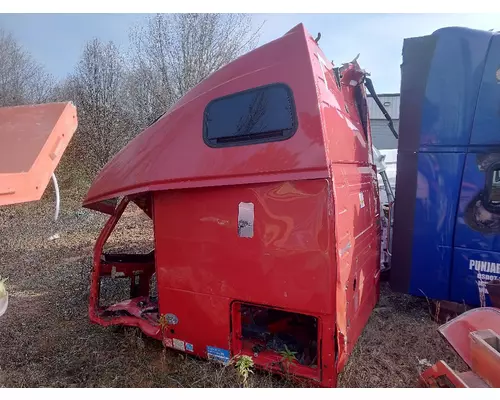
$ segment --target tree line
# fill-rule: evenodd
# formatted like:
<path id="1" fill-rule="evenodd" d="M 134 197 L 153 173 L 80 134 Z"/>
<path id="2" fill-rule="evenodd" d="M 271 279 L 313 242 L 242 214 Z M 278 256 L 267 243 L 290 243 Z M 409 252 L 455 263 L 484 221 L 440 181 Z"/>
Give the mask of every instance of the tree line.
<path id="1" fill-rule="evenodd" d="M 9 106 L 60 101 L 73 101 L 77 107 L 79 126 L 60 167 L 79 172 L 80 176 L 91 177 L 104 166 L 106 162 L 134 137 L 163 114 L 191 88 L 218 69 L 256 46 L 260 29 L 253 26 L 251 16 L 242 14 L 158 14 L 145 17 L 141 24 L 130 30 L 128 47 L 124 50 L 111 41 L 105 42 L 95 38 L 86 43 L 75 69 L 63 80 L 57 81 L 19 44 L 11 34 L 0 29 L 0 106 Z"/>

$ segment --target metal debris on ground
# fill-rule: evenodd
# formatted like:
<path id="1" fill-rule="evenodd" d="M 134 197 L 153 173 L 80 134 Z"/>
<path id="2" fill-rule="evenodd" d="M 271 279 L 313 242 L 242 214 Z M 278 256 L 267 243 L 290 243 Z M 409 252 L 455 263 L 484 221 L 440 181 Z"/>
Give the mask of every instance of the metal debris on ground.
<path id="1" fill-rule="evenodd" d="M 57 233 L 53 235 L 48 238 L 49 242 L 50 241 L 56 240 L 60 238 L 60 234 L 58 233 Z"/>

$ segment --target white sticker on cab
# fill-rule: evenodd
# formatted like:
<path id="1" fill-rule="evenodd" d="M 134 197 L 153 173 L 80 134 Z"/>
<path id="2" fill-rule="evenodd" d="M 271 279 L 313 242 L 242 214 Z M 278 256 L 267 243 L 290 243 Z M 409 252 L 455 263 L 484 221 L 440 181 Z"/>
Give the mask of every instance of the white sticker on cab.
<path id="1" fill-rule="evenodd" d="M 173 347 L 178 350 L 185 351 L 185 342 L 181 340 L 175 339 L 173 339 Z"/>
<path id="2" fill-rule="evenodd" d="M 240 202 L 238 212 L 238 236 L 244 238 L 253 238 L 254 232 L 254 204 L 250 202 L 248 203 Z"/>

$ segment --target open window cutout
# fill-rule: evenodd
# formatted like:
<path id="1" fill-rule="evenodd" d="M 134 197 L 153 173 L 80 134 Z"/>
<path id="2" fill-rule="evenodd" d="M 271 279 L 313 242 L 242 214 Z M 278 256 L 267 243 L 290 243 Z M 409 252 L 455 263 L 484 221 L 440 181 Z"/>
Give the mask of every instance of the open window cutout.
<path id="1" fill-rule="evenodd" d="M 137 206 L 133 201 L 128 202 L 116 225 L 105 242 L 101 255 L 101 267 L 99 297 L 99 307 L 106 310 L 108 315 L 131 315 L 130 311 L 126 309 L 126 305 L 118 307 L 117 305 L 134 298 L 141 299 L 141 304 L 146 304 L 148 309 L 156 310 L 153 306 L 157 301 L 156 294 L 155 263 L 153 222 L 148 213 L 147 201 L 137 198 L 136 200 L 142 207 Z"/>
<path id="2" fill-rule="evenodd" d="M 298 363 L 302 366 L 315 368 L 318 364 L 318 323 L 317 318 L 305 315 L 272 308 L 241 304 L 240 310 L 241 316 L 241 333 L 242 349 L 250 351 L 254 354 L 263 353 L 274 353 L 280 361 L 289 361 Z"/>
<path id="3" fill-rule="evenodd" d="M 121 254 L 125 253 L 139 255 L 147 254 L 151 253 L 154 248 L 154 240 L 153 221 L 146 213 L 133 202 L 129 202 L 120 219 L 104 244 L 103 253 L 108 254 Z"/>

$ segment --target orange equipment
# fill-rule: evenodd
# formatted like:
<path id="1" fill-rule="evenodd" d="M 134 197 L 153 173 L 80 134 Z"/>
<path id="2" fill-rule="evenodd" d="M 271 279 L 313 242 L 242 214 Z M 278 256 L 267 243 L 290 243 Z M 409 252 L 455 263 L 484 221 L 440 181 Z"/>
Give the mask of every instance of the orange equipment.
<path id="1" fill-rule="evenodd" d="M 471 369 L 464 372 L 457 372 L 452 369 L 443 361 L 439 361 L 421 374 L 420 379 L 422 386 L 431 387 L 466 387 L 470 388 L 491 387 L 500 388 L 500 309 L 492 307 L 486 307 L 469 310 L 440 327 L 439 331 Z"/>
<path id="2" fill-rule="evenodd" d="M 52 176 L 56 192 L 56 221 L 59 213 L 59 193 L 56 179 L 54 172 L 77 127 L 77 116 L 75 106 L 69 102 L 9 107 L 0 108 L 0 206 L 9 205 L 37 200 L 41 198 Z M 8 295 L 0 276 L 0 317 L 6 312 L 8 305 Z"/>
<path id="3" fill-rule="evenodd" d="M 77 127 L 77 116 L 75 106 L 69 102 L 55 103 L 0 108 L 0 206 L 39 200 L 42 196 L 54 171 L 58 164 Z"/>

